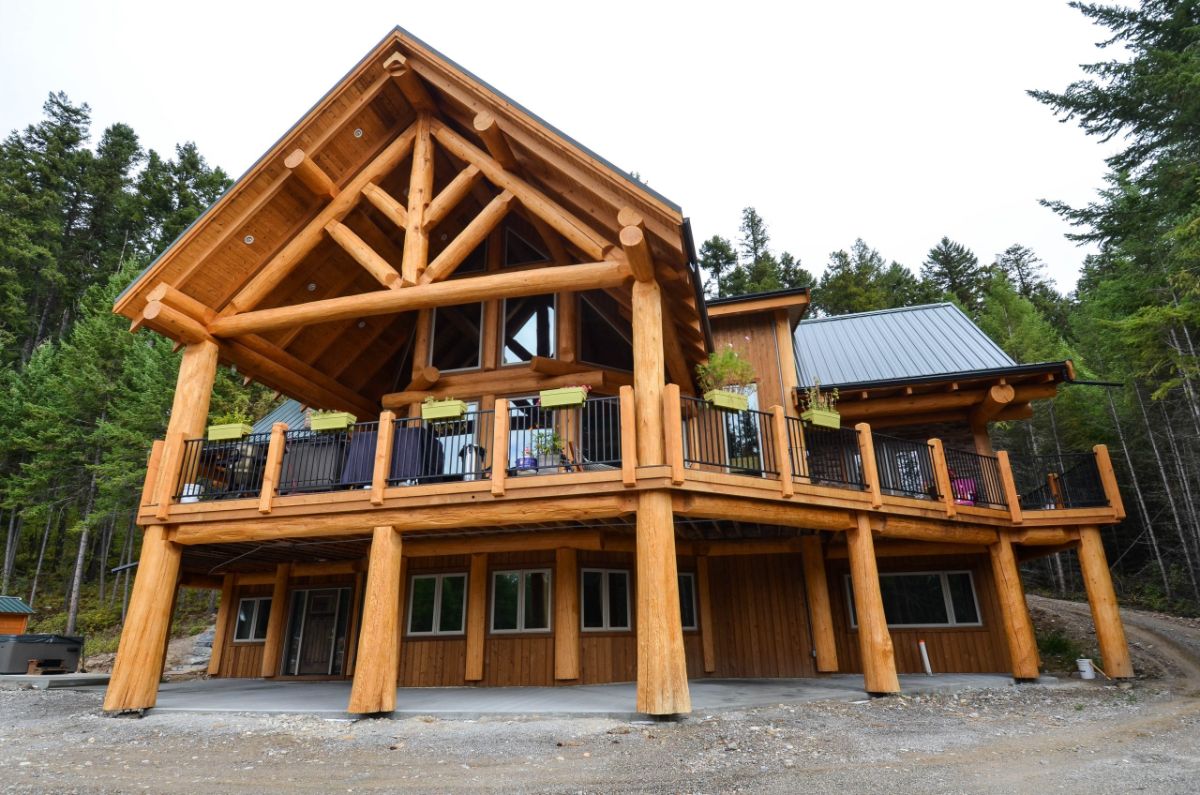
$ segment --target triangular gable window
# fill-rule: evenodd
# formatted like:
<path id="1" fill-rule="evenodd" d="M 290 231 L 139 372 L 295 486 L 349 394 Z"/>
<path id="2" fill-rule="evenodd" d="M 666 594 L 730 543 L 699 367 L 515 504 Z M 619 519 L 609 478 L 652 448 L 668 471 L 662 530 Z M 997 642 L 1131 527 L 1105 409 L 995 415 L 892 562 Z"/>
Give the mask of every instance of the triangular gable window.
<path id="1" fill-rule="evenodd" d="M 507 228 L 505 236 L 505 253 L 504 266 L 514 266 L 548 262 L 550 258 L 539 247 L 511 228 Z"/>

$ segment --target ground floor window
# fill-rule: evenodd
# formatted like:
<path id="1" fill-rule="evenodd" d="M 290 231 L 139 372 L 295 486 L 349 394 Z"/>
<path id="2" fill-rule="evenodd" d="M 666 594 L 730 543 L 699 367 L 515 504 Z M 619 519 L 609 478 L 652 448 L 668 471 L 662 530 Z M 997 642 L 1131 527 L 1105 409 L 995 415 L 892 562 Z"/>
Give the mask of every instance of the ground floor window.
<path id="1" fill-rule="evenodd" d="M 682 629 L 687 630 L 697 630 L 697 612 L 695 598 L 695 575 L 691 573 L 678 573 L 678 584 Z"/>
<path id="2" fill-rule="evenodd" d="M 410 605 L 408 635 L 432 635 L 461 634 L 464 628 L 465 612 L 466 574 L 447 574 L 414 575 L 411 579 Z"/>
<path id="3" fill-rule="evenodd" d="M 492 583 L 492 613 L 491 630 L 496 633 L 546 631 L 550 630 L 551 578 L 549 570 L 494 571 Z"/>
<path id="4" fill-rule="evenodd" d="M 239 601 L 234 640 L 244 642 L 256 642 L 265 641 L 272 600 L 269 596 L 260 598 L 244 598 Z"/>
<path id="5" fill-rule="evenodd" d="M 879 575 L 886 619 L 889 627 L 980 626 L 981 620 L 972 575 L 968 570 L 940 572 L 885 573 Z M 845 578 L 851 625 L 857 628 L 857 619 L 850 577 Z"/>
<path id="6" fill-rule="evenodd" d="M 630 626 L 629 593 L 629 571 L 620 570 L 582 569 L 582 578 L 581 601 L 582 629 L 587 630 L 628 630 Z"/>

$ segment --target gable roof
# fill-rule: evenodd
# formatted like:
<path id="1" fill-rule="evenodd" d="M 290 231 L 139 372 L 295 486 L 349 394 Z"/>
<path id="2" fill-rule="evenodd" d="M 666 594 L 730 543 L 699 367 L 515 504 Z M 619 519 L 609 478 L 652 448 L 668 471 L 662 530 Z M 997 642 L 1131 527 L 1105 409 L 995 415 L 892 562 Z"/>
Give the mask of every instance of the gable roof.
<path id="1" fill-rule="evenodd" d="M 950 303 L 934 304 L 814 319 L 801 321 L 795 333 L 800 383 L 807 386 L 819 380 L 822 386 L 856 385 L 1011 369 L 1021 367 L 958 308 Z"/>
<path id="2" fill-rule="evenodd" d="M 7 596 L 0 596 L 0 613 L 7 614 L 33 614 L 35 611 L 21 599 L 17 597 Z"/>

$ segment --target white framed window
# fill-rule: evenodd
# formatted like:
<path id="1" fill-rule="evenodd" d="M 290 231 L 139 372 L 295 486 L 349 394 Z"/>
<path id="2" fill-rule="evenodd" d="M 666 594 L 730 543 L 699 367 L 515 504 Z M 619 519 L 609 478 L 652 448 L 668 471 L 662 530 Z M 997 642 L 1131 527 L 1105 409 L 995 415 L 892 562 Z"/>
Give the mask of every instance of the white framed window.
<path id="1" fill-rule="evenodd" d="M 239 599 L 237 618 L 234 636 L 234 642 L 263 642 L 267 635 L 267 628 L 271 610 L 272 597 L 252 597 Z"/>
<path id="2" fill-rule="evenodd" d="M 548 632 L 551 628 L 551 574 L 549 569 L 527 569 L 525 570 L 497 571 L 492 573 L 492 594 L 491 633 L 538 632 Z"/>
<path id="3" fill-rule="evenodd" d="M 581 627 L 583 631 L 630 630 L 630 608 L 629 571 L 623 570 L 590 568 L 581 570 Z"/>
<path id="4" fill-rule="evenodd" d="M 888 627 L 903 628 L 960 626 L 958 627 L 983 626 L 972 575 L 969 570 L 881 573 L 879 577 Z M 850 575 L 845 575 L 845 584 L 852 628 L 858 626 Z"/>
<path id="5" fill-rule="evenodd" d="M 464 632 L 467 575 L 463 573 L 419 574 L 411 576 L 409 600 L 408 634 L 415 636 L 458 635 Z"/>
<path id="6" fill-rule="evenodd" d="M 695 574 L 688 572 L 680 572 L 678 576 L 678 585 L 682 630 L 696 630 L 698 626 L 695 587 Z"/>

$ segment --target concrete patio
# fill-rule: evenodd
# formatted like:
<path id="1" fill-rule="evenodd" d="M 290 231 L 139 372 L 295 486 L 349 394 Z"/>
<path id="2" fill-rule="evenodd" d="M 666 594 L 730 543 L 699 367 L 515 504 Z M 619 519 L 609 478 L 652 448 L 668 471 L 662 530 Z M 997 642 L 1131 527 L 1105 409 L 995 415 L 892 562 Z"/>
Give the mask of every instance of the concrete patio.
<path id="1" fill-rule="evenodd" d="M 483 687 L 399 688 L 395 716 L 430 715 L 453 719 L 469 719 L 490 716 L 545 715 L 628 719 L 641 717 L 635 710 L 635 684 L 627 683 L 582 686 L 489 688 Z M 344 719 L 350 691 L 349 681 L 282 681 L 255 679 L 211 679 L 162 684 L 154 712 L 308 714 Z M 861 675 L 846 674 L 807 679 L 702 679 L 689 682 L 694 714 L 698 714 L 783 703 L 795 703 L 825 700 L 864 700 Z M 945 674 L 931 677 L 916 675 L 900 677 L 902 690 L 907 695 L 981 688 L 1013 686 L 1012 678 L 1003 675 Z"/>

